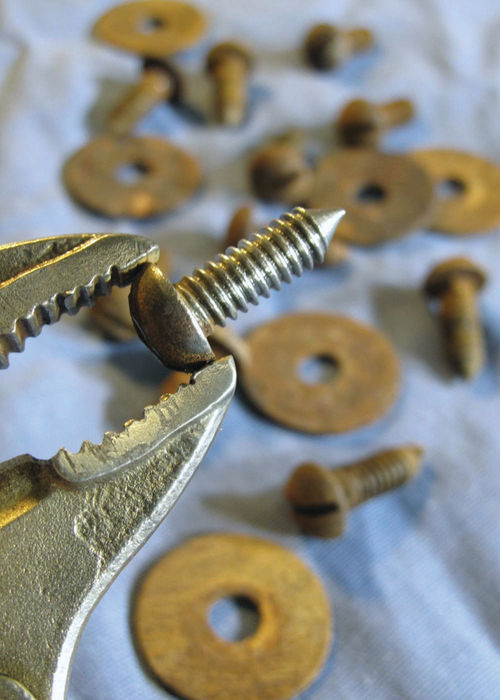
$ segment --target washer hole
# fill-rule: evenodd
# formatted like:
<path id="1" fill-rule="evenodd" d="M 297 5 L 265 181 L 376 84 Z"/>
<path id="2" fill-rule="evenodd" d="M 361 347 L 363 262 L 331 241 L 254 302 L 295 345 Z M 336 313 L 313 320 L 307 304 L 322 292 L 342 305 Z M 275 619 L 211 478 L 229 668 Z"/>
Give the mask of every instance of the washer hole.
<path id="1" fill-rule="evenodd" d="M 332 357 L 328 355 L 318 355 L 305 359 L 300 365 L 298 371 L 300 377 L 306 384 L 317 384 L 330 382 L 335 378 L 339 370 L 338 362 Z"/>
<path id="2" fill-rule="evenodd" d="M 457 178 L 449 178 L 441 181 L 437 186 L 437 193 L 440 198 L 445 199 L 450 199 L 454 197 L 460 196 L 465 190 L 465 183 Z"/>
<path id="3" fill-rule="evenodd" d="M 124 184 L 134 184 L 150 172 L 150 168 L 142 162 L 136 162 L 126 163 L 119 166 L 115 173 L 115 179 Z"/>
<path id="4" fill-rule="evenodd" d="M 164 18 L 156 16 L 147 16 L 149 17 L 142 18 L 139 24 L 139 31 L 146 34 L 152 33 L 159 30 L 164 29 L 167 23 Z"/>
<path id="5" fill-rule="evenodd" d="M 254 635 L 259 627 L 260 621 L 260 614 L 257 606 L 249 597 L 242 595 L 235 595 L 222 598 L 217 601 L 212 605 L 208 614 L 208 622 L 213 632 L 220 638 L 229 642 L 238 642 Z"/>
<path id="6" fill-rule="evenodd" d="M 386 196 L 386 192 L 383 187 L 375 183 L 368 183 L 360 187 L 356 194 L 356 200 L 363 204 L 376 204 L 381 202 Z"/>

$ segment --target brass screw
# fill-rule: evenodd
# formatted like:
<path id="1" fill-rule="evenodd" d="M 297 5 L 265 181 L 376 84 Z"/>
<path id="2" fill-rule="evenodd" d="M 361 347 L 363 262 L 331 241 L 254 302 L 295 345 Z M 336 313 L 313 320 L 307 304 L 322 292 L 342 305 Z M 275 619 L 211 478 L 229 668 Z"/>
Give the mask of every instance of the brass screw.
<path id="1" fill-rule="evenodd" d="M 347 514 L 350 509 L 371 498 L 398 487 L 417 474 L 420 470 L 423 450 L 418 445 L 404 445 L 396 448 L 380 452 L 360 461 L 332 470 L 315 463 L 306 463 L 299 466 L 292 474 L 285 487 L 285 494 L 292 507 L 294 516 L 302 530 L 306 533 L 326 538 L 338 537 L 344 532 Z"/>
<path id="2" fill-rule="evenodd" d="M 402 99 L 378 105 L 361 99 L 357 99 L 348 103 L 341 112 L 336 124 L 337 134 L 342 145 L 349 146 L 358 146 L 370 148 L 375 148 L 378 144 L 383 131 L 389 128 L 410 120 L 414 115 L 414 108 L 412 102 L 406 99 Z"/>
<path id="3" fill-rule="evenodd" d="M 343 30 L 333 25 L 325 24 L 320 24 L 313 27 L 307 35 L 304 45 L 304 50 L 306 58 L 313 67 L 323 70 L 335 68 L 346 60 L 354 53 L 368 49 L 373 45 L 374 38 L 372 32 L 366 29 L 358 28 Z"/>
<path id="4" fill-rule="evenodd" d="M 247 237 L 256 229 L 251 206 L 246 205 L 236 209 L 229 223 L 224 241 L 224 247 L 237 246 L 239 241 Z M 323 262 L 323 266 L 339 266 L 343 264 L 347 261 L 350 252 L 348 246 L 335 236 L 331 241 L 325 254 Z"/>
<path id="5" fill-rule="evenodd" d="M 260 198 L 267 201 L 284 203 L 294 205 L 305 204 L 310 196 L 313 184 L 313 172 L 306 159 L 304 145 L 302 136 L 295 131 L 284 133 L 256 151 L 249 164 L 249 177 L 253 191 Z"/>
<path id="6" fill-rule="evenodd" d="M 453 369 L 466 379 L 474 377 L 481 369 L 484 363 L 485 354 L 483 330 L 479 316 L 476 299 L 477 293 L 486 284 L 487 276 L 483 269 L 465 257 L 455 257 L 437 265 L 428 276 L 423 289 L 429 298 L 439 298 L 439 312 L 446 350 Z"/>
<path id="7" fill-rule="evenodd" d="M 106 125 L 107 129 L 116 136 L 123 136 L 129 134 L 137 123 L 142 118 L 159 103 L 178 100 L 180 91 L 180 84 L 179 77 L 171 65 L 162 60 L 149 58 L 144 60 L 141 80 L 133 86 L 119 103 L 112 111 L 108 117 Z"/>
<path id="8" fill-rule="evenodd" d="M 239 126 L 246 115 L 247 97 L 247 78 L 252 66 L 252 58 L 248 50 L 240 44 L 233 42 L 224 42 L 213 47 L 206 58 L 206 69 L 213 79 L 215 86 L 215 117 L 217 122 L 231 126 Z"/>
<path id="9" fill-rule="evenodd" d="M 279 289 L 282 282 L 291 282 L 294 275 L 301 276 L 305 268 L 310 269 L 322 261 L 329 243 L 344 212 L 340 210 L 308 210 L 296 208 L 240 242 L 237 248 L 231 248 L 215 262 L 211 262 L 173 285 L 155 265 L 147 264 L 134 278 L 129 299 L 131 314 L 140 337 L 168 368 L 193 372 L 214 360 L 214 356 L 207 339 L 216 326 L 224 326 L 226 318 L 236 318 L 238 311 L 248 311 L 248 303 L 257 304 L 260 296 L 268 297 L 272 288 Z"/>

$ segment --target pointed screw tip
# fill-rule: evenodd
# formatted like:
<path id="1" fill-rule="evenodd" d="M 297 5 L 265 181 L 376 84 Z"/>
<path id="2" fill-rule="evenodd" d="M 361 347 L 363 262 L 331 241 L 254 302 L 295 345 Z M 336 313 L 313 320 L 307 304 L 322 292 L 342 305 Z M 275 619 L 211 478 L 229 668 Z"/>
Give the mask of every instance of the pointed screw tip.
<path id="1" fill-rule="evenodd" d="M 338 225 L 340 221 L 346 213 L 344 209 L 307 209 L 306 211 L 308 215 L 312 220 L 323 238 L 328 245 L 332 240 Z"/>

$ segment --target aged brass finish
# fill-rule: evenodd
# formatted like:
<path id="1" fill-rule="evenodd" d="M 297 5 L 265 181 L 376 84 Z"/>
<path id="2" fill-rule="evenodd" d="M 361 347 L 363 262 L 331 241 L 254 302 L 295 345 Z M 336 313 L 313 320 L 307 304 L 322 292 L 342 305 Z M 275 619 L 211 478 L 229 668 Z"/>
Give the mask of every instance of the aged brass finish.
<path id="1" fill-rule="evenodd" d="M 167 687 L 188 700 L 283 700 L 294 697 L 314 680 L 324 664 L 332 639 L 332 618 L 328 598 L 319 579 L 294 553 L 271 541 L 239 534 L 213 534 L 194 538 L 170 552 L 155 564 L 140 583 L 133 610 L 133 630 L 140 653 L 156 677 Z M 218 637 L 209 626 L 208 617 L 212 605 L 226 596 L 242 596 L 256 605 L 261 622 L 253 635 L 236 642 L 229 642 Z"/>
<path id="2" fill-rule="evenodd" d="M 162 60 L 148 58 L 143 63 L 142 75 L 139 82 L 133 85 L 121 101 L 116 105 L 107 118 L 106 125 L 107 130 L 116 136 L 124 136 L 131 133 L 136 124 L 150 111 L 161 102 L 175 101 L 179 99 L 180 91 L 180 77 L 175 68 L 171 65 Z"/>
<path id="3" fill-rule="evenodd" d="M 428 174 L 410 158 L 400 155 L 392 155 L 364 149 L 345 149 L 329 154 L 321 160 L 317 169 L 313 193 L 309 201 L 311 207 L 343 207 L 347 212 L 338 230 L 339 238 L 354 245 L 367 246 L 379 244 L 402 236 L 411 230 L 427 223 L 434 203 L 434 189 Z"/>
<path id="4" fill-rule="evenodd" d="M 314 180 L 313 171 L 306 159 L 303 141 L 297 138 L 296 131 L 289 134 L 285 134 L 258 149 L 249 162 L 248 174 L 251 186 L 256 195 L 263 200 L 298 205 L 306 203 L 310 198 Z"/>
<path id="5" fill-rule="evenodd" d="M 247 109 L 248 89 L 247 85 L 248 75 L 252 67 L 252 58 L 250 52 L 243 46 L 235 42 L 224 42 L 213 47 L 206 58 L 206 70 L 212 77 L 214 85 L 214 109 L 216 121 L 222 124 L 235 127 L 240 125 L 244 119 Z"/>
<path id="6" fill-rule="evenodd" d="M 111 135 L 102 135 L 78 150 L 65 164 L 63 175 L 64 182 L 69 192 L 80 204 L 103 215 L 114 218 L 121 217 L 139 219 L 155 216 L 178 207 L 193 195 L 202 180 L 198 163 L 193 157 L 171 143 L 152 137 L 139 137 L 129 136 L 118 138 Z M 120 180 L 122 169 L 131 169 L 132 181 Z"/>
<path id="7" fill-rule="evenodd" d="M 433 182 L 438 194 L 435 210 L 428 224 L 430 228 L 454 235 L 473 235 L 500 226 L 500 168 L 495 164 L 482 157 L 468 153 L 449 149 L 430 149 L 413 152 L 412 156 L 416 163 L 426 171 Z M 448 192 L 439 197 L 441 187 L 448 188 Z"/>
<path id="8" fill-rule="evenodd" d="M 335 469 L 328 469 L 316 463 L 306 463 L 301 465 L 292 473 L 285 487 L 285 494 L 292 507 L 293 514 L 300 527 L 305 533 L 326 538 L 340 537 L 345 530 L 347 515 L 349 510 L 369 499 L 396 488 L 417 475 L 420 471 L 423 451 L 421 447 L 416 445 L 404 445 L 393 449 L 382 451 L 360 461 Z"/>
<path id="9" fill-rule="evenodd" d="M 161 58 L 194 46 L 200 41 L 206 30 L 206 21 L 200 12 L 188 4 L 171 0 L 142 0 L 138 2 L 131 2 L 118 5 L 107 12 L 98 20 L 93 29 L 94 37 L 113 46 L 144 56 Z"/>
<path id="10" fill-rule="evenodd" d="M 338 137 L 342 145 L 348 146 L 371 148 L 376 148 L 384 131 L 392 127 L 409 121 L 414 115 L 414 106 L 410 100 L 402 99 L 377 105 L 362 99 L 357 99 L 348 103 L 341 112 L 336 123 L 336 129 Z"/>
<path id="11" fill-rule="evenodd" d="M 153 265 L 144 266 L 132 283 L 130 298 L 131 313 L 139 335 L 167 367 L 188 372 L 203 366 L 214 357 L 206 336 L 210 335 L 216 326 L 224 326 L 226 318 L 236 318 L 238 311 L 246 311 L 249 303 L 257 304 L 260 296 L 268 296 L 272 288 L 279 289 L 282 282 L 291 282 L 293 275 L 300 276 L 305 268 L 309 269 L 321 262 L 343 212 L 330 210 L 319 211 L 296 208 L 255 233 L 249 240 L 240 241 L 238 248 L 231 248 L 214 262 L 173 284 Z"/>
<path id="12" fill-rule="evenodd" d="M 112 289 L 110 294 L 97 298 L 94 304 L 89 310 L 89 314 L 93 323 L 100 329 L 104 336 L 113 340 L 124 342 L 137 339 L 137 334 L 130 314 L 129 301 L 129 287 L 117 287 Z M 171 262 L 169 254 L 162 247 L 157 264 L 164 274 L 169 275 L 171 267 Z"/>
<path id="13" fill-rule="evenodd" d="M 358 28 L 347 30 L 343 30 L 333 25 L 325 24 L 320 24 L 313 27 L 309 32 L 305 40 L 304 47 L 305 56 L 310 65 L 317 69 L 326 70 L 338 67 L 354 54 L 372 47 L 374 40 L 372 32 L 366 29 Z"/>
<path id="14" fill-rule="evenodd" d="M 485 347 L 484 334 L 476 302 L 477 293 L 486 284 L 487 276 L 483 269 L 468 259 L 460 256 L 448 260 L 436 266 L 427 277 L 424 288 L 427 297 L 439 299 L 438 310 L 447 354 L 454 371 L 467 379 L 473 378 L 483 367 L 485 358 Z"/>
<path id="15" fill-rule="evenodd" d="M 243 342 L 245 356 L 235 348 L 235 358 L 239 371 L 239 379 L 245 392 L 254 405 L 266 416 L 287 427 L 310 433 L 341 433 L 365 426 L 383 416 L 396 399 L 399 387 L 399 362 L 389 342 L 377 331 L 349 318 L 323 313 L 298 313 L 284 316 L 258 327 Z M 301 366 L 310 359 L 324 362 L 332 372 L 323 380 L 309 382 L 301 376 Z"/>

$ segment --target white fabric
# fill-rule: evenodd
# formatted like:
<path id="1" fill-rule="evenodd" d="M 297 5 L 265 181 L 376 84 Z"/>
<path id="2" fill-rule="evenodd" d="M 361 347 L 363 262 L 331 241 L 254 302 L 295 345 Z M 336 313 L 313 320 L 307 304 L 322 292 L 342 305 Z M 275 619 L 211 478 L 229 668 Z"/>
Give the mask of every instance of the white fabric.
<path id="1" fill-rule="evenodd" d="M 346 435 L 321 437 L 303 436 L 267 422 L 237 397 L 212 450 L 174 511 L 108 592 L 91 617 L 76 654 L 69 694 L 71 700 L 163 699 L 168 694 L 144 673 L 134 652 L 129 627 L 129 597 L 140 573 L 160 555 L 190 535 L 216 530 L 256 533 L 290 546 L 320 574 L 335 610 L 335 644 L 325 669 L 301 700 L 357 699 L 481 700 L 500 698 L 499 509 L 499 278 L 500 240 L 495 234 L 456 240 L 421 231 L 382 249 L 355 252 L 346 272 L 325 269 L 308 274 L 237 321 L 241 331 L 290 310 L 329 310 L 379 326 L 393 341 L 401 357 L 403 381 L 400 399 L 387 417 L 371 427 Z M 329 2 L 321 0 L 254 0 L 250 5 L 229 0 L 197 0 L 210 17 L 211 29 L 206 43 L 183 58 L 183 67 L 191 74 L 189 99 L 197 110 L 204 108 L 209 90 L 201 75 L 208 44 L 230 36 L 243 38 L 256 49 L 258 61 L 253 79 L 251 116 L 243 128 L 233 131 L 203 124 L 164 107 L 149 116 L 140 131 L 161 134 L 192 150 L 200 159 L 207 179 L 201 193 L 181 211 L 151 223 L 109 222 L 73 205 L 60 182 L 62 162 L 89 138 L 116 90 L 136 78 L 137 60 L 90 39 L 91 23 L 113 3 L 102 0 L 4 0 L 1 7 L 0 72 L 0 229 L 2 242 L 81 231 L 137 231 L 172 246 L 178 274 L 214 255 L 232 210 L 246 198 L 245 164 L 247 151 L 270 133 L 291 125 L 310 127 L 322 148 L 329 148 L 332 117 L 347 99 L 361 95 L 380 100 L 409 95 L 417 102 L 418 119 L 387 138 L 388 149 L 399 150 L 434 145 L 464 148 L 500 160 L 498 118 L 500 103 L 500 8 L 496 0 L 375 0 Z M 84 437 L 98 442 L 105 429 L 117 429 L 154 399 L 163 374 L 160 366 L 139 342 L 119 346 L 107 343 L 78 319 L 66 319 L 27 344 L 24 354 L 11 356 L 11 367 L 2 377 L 0 400 L 0 459 L 26 452 L 49 458 L 62 444 L 76 450 Z M 289 472 L 302 459 L 317 459 L 334 467 L 384 447 L 409 441 L 422 443 L 426 448 L 425 469 L 416 481 L 351 513 L 348 533 L 339 541 L 325 542 L 301 537 L 290 519 L 280 490 Z M 430 266 L 448 255 L 465 253 L 486 267 L 492 277 L 480 301 L 489 341 L 488 367 L 471 385 L 452 378 L 443 359 L 437 325 L 428 315 L 419 287 Z M 372 27 L 378 48 L 333 75 L 318 74 L 302 66 L 297 48 L 307 27 L 320 20 Z M 261 206 L 256 213 L 263 223 L 280 210 Z"/>

